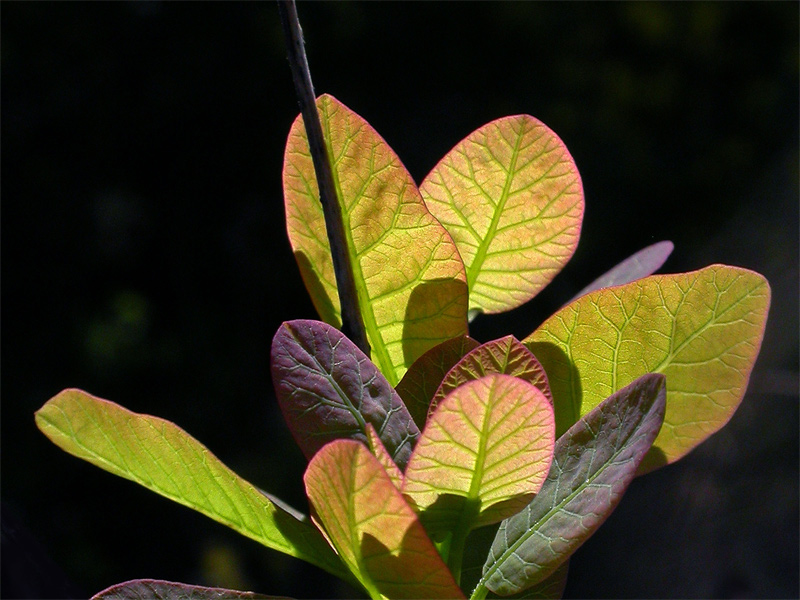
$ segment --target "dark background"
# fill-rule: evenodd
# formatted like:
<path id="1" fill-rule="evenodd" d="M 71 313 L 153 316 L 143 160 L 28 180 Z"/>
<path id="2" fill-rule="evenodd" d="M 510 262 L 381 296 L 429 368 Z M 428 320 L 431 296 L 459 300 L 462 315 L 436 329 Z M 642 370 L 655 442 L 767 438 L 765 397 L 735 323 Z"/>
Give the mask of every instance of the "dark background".
<path id="1" fill-rule="evenodd" d="M 64 454 L 35 429 L 33 412 L 61 389 L 72 386 L 178 423 L 245 478 L 305 509 L 301 479 L 304 463 L 277 411 L 268 368 L 270 339 L 283 320 L 315 317 L 286 240 L 280 178 L 284 140 L 298 110 L 274 3 L 92 3 L 2 2 L 2 597 L 84 597 L 121 580 L 148 577 L 244 588 L 299 597 L 344 596 L 354 593 L 312 567 L 259 546 L 194 512 Z M 520 113 L 534 114 L 561 135 L 581 169 L 587 204 L 582 240 L 573 260 L 552 285 L 529 304 L 503 316 L 478 318 L 472 332 L 481 342 L 509 333 L 523 337 L 590 280 L 643 246 L 667 238 L 677 245 L 666 272 L 690 271 L 718 261 L 763 272 L 773 287 L 773 303 L 764 346 L 742 406 L 729 425 L 681 462 L 635 481 L 617 511 L 572 560 L 568 597 L 798 597 L 798 4 L 791 2 L 691 3 L 518 3 L 302 3 L 299 7 L 317 91 L 331 93 L 369 121 L 393 147 L 418 182 L 457 141 L 493 118 Z"/>

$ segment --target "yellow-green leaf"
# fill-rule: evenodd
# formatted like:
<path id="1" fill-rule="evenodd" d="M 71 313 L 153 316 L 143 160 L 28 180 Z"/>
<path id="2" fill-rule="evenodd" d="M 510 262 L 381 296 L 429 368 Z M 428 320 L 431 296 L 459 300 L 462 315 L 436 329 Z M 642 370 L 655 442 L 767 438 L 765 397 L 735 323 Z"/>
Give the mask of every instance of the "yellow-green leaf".
<path id="1" fill-rule="evenodd" d="M 372 359 L 392 385 L 396 385 L 409 366 L 428 349 L 451 338 L 466 334 L 467 291 L 464 267 L 452 238 L 427 209 L 412 178 L 390 147 L 365 120 L 331 96 L 323 95 L 317 102 L 342 214 L 347 246 L 353 268 L 359 303 L 372 354 Z M 283 177 L 288 234 L 306 286 L 322 319 L 338 328 L 341 324 L 340 307 L 324 218 L 302 118 L 298 117 L 292 126 L 286 148 Z"/>
<path id="2" fill-rule="evenodd" d="M 161 418 L 132 412 L 112 402 L 92 396 L 80 390 L 63 390 L 36 412 L 36 424 L 43 433 L 60 448 L 109 472 L 137 483 L 165 497 L 199 512 L 268 547 L 308 561 L 340 577 L 350 580 L 349 574 L 320 534 L 308 520 L 300 521 L 271 501 L 251 484 L 237 475 L 221 462 L 205 447 L 176 425 Z"/>
<path id="3" fill-rule="evenodd" d="M 667 380 L 667 408 L 662 430 L 639 469 L 645 472 L 679 459 L 725 424 L 741 402 L 762 341 L 770 300 L 770 287 L 763 276 L 745 269 L 721 265 L 714 265 L 691 273 L 651 276 L 625 285 L 594 291 L 558 311 L 523 342 L 535 355 L 546 369 L 555 401 L 557 429 L 560 434 L 609 395 L 649 372 L 663 373 Z"/>
<path id="4" fill-rule="evenodd" d="M 413 511 L 393 484 L 387 473 L 365 445 L 353 440 L 336 440 L 323 447 L 309 463 L 304 479 L 308 496 L 315 513 L 340 556 L 373 598 L 464 598 L 462 593 Z"/>
<path id="5" fill-rule="evenodd" d="M 451 234 L 458 248 L 467 270 L 470 310 L 494 313 L 506 311 L 525 303 L 545 287 L 570 259 L 578 243 L 584 209 L 583 190 L 577 167 L 562 141 L 544 124 L 527 114 L 498 119 L 478 129 L 454 147 L 423 181 L 420 191 L 430 210 Z"/>
<path id="6" fill-rule="evenodd" d="M 410 458 L 403 481 L 403 492 L 418 512 L 424 512 L 423 521 L 430 532 L 461 529 L 464 535 L 472 528 L 493 523 L 512 515 L 526 506 L 541 487 L 550 468 L 555 440 L 555 427 L 552 406 L 540 390 L 522 379 L 494 373 L 462 385 L 446 396 L 431 416 Z"/>

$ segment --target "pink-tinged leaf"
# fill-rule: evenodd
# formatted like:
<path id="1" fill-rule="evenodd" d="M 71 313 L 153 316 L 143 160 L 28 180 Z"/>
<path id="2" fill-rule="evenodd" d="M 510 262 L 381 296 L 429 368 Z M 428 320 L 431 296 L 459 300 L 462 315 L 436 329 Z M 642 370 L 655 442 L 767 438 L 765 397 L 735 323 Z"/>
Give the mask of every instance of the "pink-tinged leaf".
<path id="1" fill-rule="evenodd" d="M 250 592 L 207 587 L 160 580 L 146 579 L 137 579 L 114 585 L 92 596 L 91 600 L 271 600 L 288 599 L 287 597 L 266 595 Z"/>
<path id="2" fill-rule="evenodd" d="M 596 530 L 614 510 L 661 427 L 664 415 L 666 392 L 664 375 L 648 374 L 611 396 L 582 418 L 557 440 L 552 467 L 539 493 L 524 510 L 502 522 L 491 548 L 478 586 L 486 588 L 502 596 L 518 593 L 550 577 Z"/>
<path id="3" fill-rule="evenodd" d="M 372 424 L 395 462 L 404 469 L 419 431 L 400 397 L 367 356 L 338 330 L 322 322 L 309 320 L 296 320 L 283 323 L 273 339 L 271 357 L 272 379 L 283 415 L 297 443 L 309 459 L 328 442 L 341 438 L 354 438 L 366 442 L 366 424 Z"/>
<path id="4" fill-rule="evenodd" d="M 497 522 L 523 508 L 539 490 L 550 467 L 555 439 L 555 426 L 552 406 L 539 389 L 521 379 L 499 374 L 491 374 L 477 380 L 466 383 L 449 394 L 430 417 L 409 461 L 403 481 L 403 493 L 420 514 L 429 532 L 462 529 L 462 534 L 473 528 Z"/>
<path id="5" fill-rule="evenodd" d="M 363 444 L 352 440 L 338 440 L 323 447 L 309 463 L 304 479 L 307 492 L 317 519 L 321 522 L 339 555 L 373 598 L 464 598 L 462 593 L 413 511 L 403 498 L 380 463 Z"/>
<path id="6" fill-rule="evenodd" d="M 770 302 L 770 288 L 763 276 L 745 269 L 721 265 L 714 265 L 695 272 L 652 276 L 624 285 L 595 291 L 559 310 L 523 342 L 535 354 L 547 371 L 556 404 L 557 432 L 561 432 L 610 394 L 648 372 L 664 373 L 668 379 L 667 408 L 664 426 L 640 470 L 645 472 L 679 459 L 727 423 L 741 402 L 762 341 Z"/>
<path id="7" fill-rule="evenodd" d="M 436 406 L 447 394 L 468 381 L 477 379 L 491 373 L 505 374 L 523 379 L 538 388 L 552 404 L 552 395 L 544 369 L 533 354 L 513 336 L 509 335 L 494 341 L 488 342 L 472 350 L 453 366 L 446 375 L 434 395 L 430 405 L 429 413 L 433 412 Z"/>
<path id="8" fill-rule="evenodd" d="M 368 423 L 366 428 L 367 434 L 367 444 L 371 452 L 375 456 L 386 471 L 395 487 L 400 490 L 402 486 L 403 474 L 395 462 L 393 461 L 372 424 Z"/>
<path id="9" fill-rule="evenodd" d="M 563 563 L 549 576 L 543 580 L 520 592 L 509 596 L 501 596 L 490 592 L 486 597 L 492 599 L 499 598 L 506 598 L 510 600 L 558 600 L 562 598 L 566 587 L 569 568 L 569 559 Z"/>
<path id="10" fill-rule="evenodd" d="M 415 422 L 420 429 L 424 428 L 432 398 L 447 372 L 467 353 L 480 345 L 477 341 L 467 336 L 460 336 L 438 345 L 428 351 L 413 363 L 397 386 L 396 390 L 405 403 Z"/>
<path id="11" fill-rule="evenodd" d="M 595 290 L 629 283 L 652 274 L 662 266 L 675 247 L 671 241 L 662 241 L 645 248 L 632 255 L 599 277 L 574 296 L 568 303 L 573 301 Z"/>
<path id="12" fill-rule="evenodd" d="M 583 189 L 577 167 L 562 141 L 540 121 L 528 115 L 518 115 L 498 119 L 480 128 L 458 144 L 442 159 L 422 183 L 419 190 L 430 210 L 450 233 L 457 246 L 467 270 L 470 311 L 494 313 L 510 310 L 528 301 L 546 286 L 571 258 L 577 245 L 584 211 Z"/>
<path id="13" fill-rule="evenodd" d="M 349 581 L 349 574 L 311 522 L 299 520 L 272 502 L 252 485 L 234 473 L 201 444 L 176 425 L 161 418 L 132 412 L 112 402 L 91 396 L 81 390 L 63 390 L 35 413 L 36 424 L 43 433 L 60 448 L 109 472 L 135 482 L 165 497 L 199 512 L 268 547 L 305 560 Z"/>
<path id="14" fill-rule="evenodd" d="M 362 316 L 372 352 L 372 359 L 392 385 L 396 385 L 409 366 L 427 350 L 444 341 L 467 333 L 467 287 L 463 263 L 449 234 L 427 209 L 412 178 L 390 147 L 365 120 L 330 95 L 322 95 L 317 103 L 328 152 L 333 162 L 333 172 Z M 328 239 L 319 194 L 302 119 L 298 117 L 292 126 L 286 147 L 283 178 L 288 234 L 306 286 L 322 319 L 338 328 L 341 322 L 339 302 Z"/>

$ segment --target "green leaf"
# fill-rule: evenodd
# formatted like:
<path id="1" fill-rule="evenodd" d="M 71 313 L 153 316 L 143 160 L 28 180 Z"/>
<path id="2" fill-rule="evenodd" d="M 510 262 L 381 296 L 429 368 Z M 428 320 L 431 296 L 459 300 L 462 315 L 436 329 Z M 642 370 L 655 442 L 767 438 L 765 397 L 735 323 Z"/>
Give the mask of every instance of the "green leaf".
<path id="1" fill-rule="evenodd" d="M 421 184 L 420 191 L 429 209 L 452 235 L 466 267 L 471 311 L 494 313 L 506 311 L 525 303 L 545 287 L 570 259 L 578 243 L 584 209 L 582 185 L 576 165 L 562 141 L 540 121 L 527 114 L 502 118 L 482 127 L 455 146 L 437 165 Z"/>
<path id="2" fill-rule="evenodd" d="M 554 459 L 546 481 L 538 494 L 524 510 L 502 522 L 488 556 L 478 588 L 484 587 L 502 596 L 518 593 L 550 577 L 596 530 L 615 508 L 658 432 L 663 420 L 665 403 L 665 377 L 658 374 L 648 374 L 611 396 L 583 417 L 556 442 Z"/>
<path id="3" fill-rule="evenodd" d="M 307 493 L 315 513 L 340 556 L 373 598 L 463 598 L 461 591 L 414 513 L 394 486 L 389 476 L 367 447 L 355 440 L 336 440 L 322 448 L 309 463 L 304 479 Z"/>
<path id="4" fill-rule="evenodd" d="M 562 432 L 581 415 L 587 413 L 605 397 L 645 373 L 656 372 L 665 374 L 669 383 L 665 423 L 653 449 L 643 463 L 641 473 L 677 460 L 726 424 L 742 400 L 763 336 L 770 300 L 769 284 L 761 275 L 741 268 L 714 265 L 691 273 L 652 276 L 626 285 L 594 291 L 559 311 L 522 342 L 535 354 L 547 371 L 555 400 L 557 431 Z"/>
<path id="5" fill-rule="evenodd" d="M 283 323 L 273 338 L 271 357 L 272 379 L 283 415 L 297 443 L 309 460 L 326 443 L 335 439 L 349 437 L 366 441 L 366 426 L 369 422 L 375 427 L 392 458 L 402 469 L 406 465 L 414 443 L 420 432 L 397 393 L 364 353 L 341 332 L 328 324 L 311 320 L 296 320 Z"/>
<path id="6" fill-rule="evenodd" d="M 662 266 L 675 247 L 671 241 L 662 241 L 642 249 L 621 262 L 595 280 L 584 288 L 569 301 L 569 303 L 595 290 L 629 283 L 636 280 L 652 274 Z"/>
<path id="7" fill-rule="evenodd" d="M 558 600 L 562 598 L 566 587 L 569 567 L 569 559 L 560 565 L 552 574 L 545 579 L 518 593 L 507 596 L 501 596 L 491 593 L 488 594 L 487 598 L 507 598 L 511 600 Z"/>
<path id="8" fill-rule="evenodd" d="M 332 160 L 336 186 L 363 319 L 372 352 L 372 359 L 392 385 L 396 385 L 408 367 L 428 349 L 451 338 L 466 334 L 467 290 L 463 263 L 449 234 L 427 209 L 412 178 L 393 151 L 366 121 L 330 95 L 322 95 L 317 102 L 328 152 Z M 288 233 L 305 284 L 322 319 L 338 328 L 342 324 L 329 244 L 312 163 L 302 119 L 298 117 L 292 126 L 286 147 L 283 178 Z"/>
<path id="9" fill-rule="evenodd" d="M 109 472 L 135 482 L 163 496 L 199 512 L 268 547 L 307 561 L 349 581 L 349 575 L 323 538 L 310 522 L 298 520 L 272 502 L 252 485 L 237 475 L 216 458 L 209 450 L 176 425 L 158 417 L 134 413 L 112 402 L 92 396 L 80 390 L 68 389 L 55 396 L 36 412 L 36 424 L 43 433 L 60 448 Z"/>
<path id="10" fill-rule="evenodd" d="M 429 350 L 413 363 L 397 386 L 396 390 L 405 403 L 415 422 L 420 429 L 424 428 L 427 418 L 431 401 L 438 387 L 449 370 L 468 352 L 479 346 L 478 342 L 467 336 L 461 336 L 442 343 Z"/>
<path id="11" fill-rule="evenodd" d="M 429 412 L 433 411 L 438 403 L 449 393 L 466 382 L 477 379 L 491 373 L 505 374 L 523 379 L 538 388 L 552 404 L 552 395 L 544 369 L 533 354 L 513 336 L 509 335 L 494 341 L 488 342 L 470 351 L 447 373 L 432 399 Z"/>
<path id="12" fill-rule="evenodd" d="M 422 518 L 429 533 L 455 529 L 465 535 L 473 528 L 497 522 L 523 508 L 539 490 L 549 470 L 555 439 L 553 408 L 540 390 L 523 380 L 500 374 L 492 374 L 466 383 L 449 394 L 430 417 L 409 461 L 403 481 L 403 493 Z"/>
<path id="13" fill-rule="evenodd" d="M 281 596 L 273 596 L 241 591 L 207 587 L 152 579 L 138 579 L 116 584 L 92 596 L 91 600 L 271 600 L 287 599 Z"/>

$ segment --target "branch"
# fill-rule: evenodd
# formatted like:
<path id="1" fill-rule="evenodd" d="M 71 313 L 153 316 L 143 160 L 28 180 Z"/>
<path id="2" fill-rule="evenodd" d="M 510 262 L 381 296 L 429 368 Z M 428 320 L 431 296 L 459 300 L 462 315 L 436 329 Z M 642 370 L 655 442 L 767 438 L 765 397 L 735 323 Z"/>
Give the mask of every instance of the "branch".
<path id="1" fill-rule="evenodd" d="M 278 6 L 287 46 L 288 58 L 306 131 L 319 189 L 330 247 L 341 308 L 342 332 L 360 348 L 369 357 L 370 348 L 361 314 L 350 255 L 347 249 L 344 226 L 333 177 L 332 164 L 327 151 L 317 108 L 300 25 L 294 0 L 278 0 Z"/>

